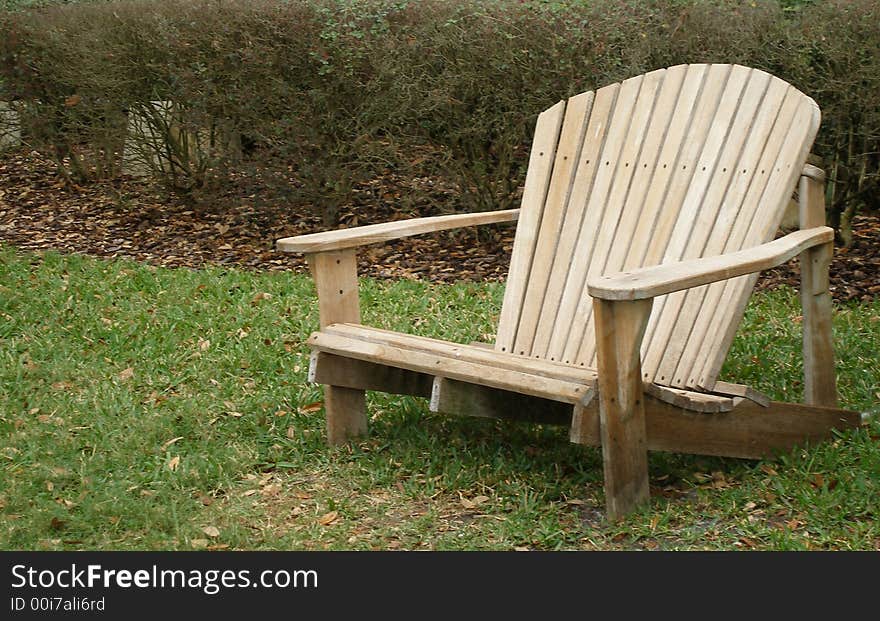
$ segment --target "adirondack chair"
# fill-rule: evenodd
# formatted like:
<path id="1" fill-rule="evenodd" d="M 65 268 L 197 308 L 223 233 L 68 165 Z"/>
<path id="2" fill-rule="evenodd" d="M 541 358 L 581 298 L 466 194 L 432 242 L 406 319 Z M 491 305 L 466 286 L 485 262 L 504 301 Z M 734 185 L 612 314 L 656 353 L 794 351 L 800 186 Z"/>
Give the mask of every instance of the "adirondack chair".
<path id="1" fill-rule="evenodd" d="M 782 80 L 758 70 L 735 65 L 693 64 L 658 70 L 561 101 L 538 116 L 520 209 L 413 219 L 281 239 L 277 245 L 281 251 L 306 253 L 316 282 L 321 328 L 307 340 L 312 350 L 309 380 L 323 384 L 329 443 L 338 443 L 366 431 L 364 389 L 428 397 L 432 411 L 568 424 L 572 443 L 602 446 L 607 517 L 618 519 L 649 499 L 647 449 L 746 458 L 761 458 L 860 424 L 860 414 L 837 408 L 828 271 L 834 233 L 824 225 L 824 173 L 806 161 L 821 118 L 816 102 Z M 355 248 L 363 245 L 457 227 L 517 221 L 517 228 L 495 345 L 454 343 L 360 326 Z M 776 266 L 796 256 L 800 257 L 805 405 L 774 402 L 752 388 L 719 380 L 719 373 L 760 270 Z M 772 242 L 790 197 L 798 183 L 800 229 Z"/>

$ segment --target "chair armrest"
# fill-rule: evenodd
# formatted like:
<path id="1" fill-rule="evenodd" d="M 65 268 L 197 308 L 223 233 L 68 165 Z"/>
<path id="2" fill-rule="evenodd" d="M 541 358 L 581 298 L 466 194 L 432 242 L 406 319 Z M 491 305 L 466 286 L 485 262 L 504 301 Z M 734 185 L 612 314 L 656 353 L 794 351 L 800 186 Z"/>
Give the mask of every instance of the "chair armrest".
<path id="1" fill-rule="evenodd" d="M 608 300 L 636 300 L 652 298 L 684 289 L 691 288 L 764 270 L 780 265 L 808 248 L 833 241 L 834 234 L 832 228 L 821 226 L 794 232 L 771 242 L 732 253 L 648 267 L 591 279 L 588 283 L 589 294 L 593 297 Z"/>
<path id="2" fill-rule="evenodd" d="M 311 253 L 342 250 L 420 234 L 477 225 L 517 221 L 519 214 L 519 209 L 506 210 L 469 214 L 460 214 L 412 219 L 317 233 L 281 239 L 277 241 L 277 249 L 286 252 Z"/>

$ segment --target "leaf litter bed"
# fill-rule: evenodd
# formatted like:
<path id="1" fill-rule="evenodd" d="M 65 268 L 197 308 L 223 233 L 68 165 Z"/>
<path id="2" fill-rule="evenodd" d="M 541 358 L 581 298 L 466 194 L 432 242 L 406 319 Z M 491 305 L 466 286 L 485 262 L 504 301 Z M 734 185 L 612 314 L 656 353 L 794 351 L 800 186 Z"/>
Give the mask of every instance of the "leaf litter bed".
<path id="1" fill-rule="evenodd" d="M 303 256 L 276 252 L 274 242 L 279 238 L 325 230 L 319 217 L 287 209 L 262 186 L 259 178 L 240 177 L 233 190 L 208 205 L 194 205 L 181 198 L 172 198 L 145 180 L 131 178 L 71 188 L 65 185 L 52 162 L 34 152 L 16 151 L 0 156 L 0 242 L 33 252 L 50 250 L 110 258 L 128 258 L 158 266 L 196 268 L 211 264 L 257 270 L 306 270 Z M 438 282 L 496 280 L 505 278 L 514 236 L 514 226 L 495 225 L 415 237 L 364 247 L 359 254 L 359 274 L 384 279 L 419 279 Z M 340 210 L 340 228 L 452 212 L 459 208 L 456 188 L 439 180 L 403 177 L 390 173 L 355 187 L 351 202 Z M 832 293 L 840 301 L 869 301 L 880 295 L 880 213 L 862 213 L 853 220 L 853 245 L 849 248 L 836 248 L 831 270 Z M 767 288 L 785 284 L 796 287 L 799 281 L 797 260 L 762 274 L 757 287 Z"/>

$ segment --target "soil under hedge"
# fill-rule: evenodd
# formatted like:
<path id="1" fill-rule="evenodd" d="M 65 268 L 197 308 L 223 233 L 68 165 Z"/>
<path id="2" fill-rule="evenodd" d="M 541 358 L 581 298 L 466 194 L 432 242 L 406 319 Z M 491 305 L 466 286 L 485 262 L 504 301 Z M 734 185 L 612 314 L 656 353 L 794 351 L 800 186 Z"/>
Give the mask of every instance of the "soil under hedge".
<path id="1" fill-rule="evenodd" d="M 0 156 L 0 241 L 27 250 L 75 252 L 101 257 L 125 257 L 160 266 L 197 268 L 211 264 L 259 270 L 306 270 L 302 257 L 275 252 L 274 243 L 278 238 L 323 230 L 319 217 L 300 217 L 294 210 L 260 205 L 251 183 L 241 183 L 223 198 L 222 208 L 198 207 L 181 200 L 168 200 L 163 193 L 143 180 L 125 179 L 69 189 L 57 175 L 51 162 L 34 152 L 21 152 Z M 513 226 L 491 226 L 452 234 L 440 233 L 366 247 L 360 254 L 360 274 L 380 278 L 413 278 L 441 282 L 505 278 L 513 241 Z M 427 178 L 410 179 L 390 174 L 372 179 L 354 189 L 353 198 L 341 211 L 342 227 L 434 214 L 438 204 L 454 204 L 457 199 L 455 188 Z M 880 296 L 880 213 L 862 213 L 853 221 L 854 241 L 849 249 L 836 248 L 831 270 L 832 292 L 837 301 L 869 301 Z M 797 261 L 763 274 L 757 286 L 798 285 Z M 412 192 L 429 197 L 401 212 L 401 198 Z"/>

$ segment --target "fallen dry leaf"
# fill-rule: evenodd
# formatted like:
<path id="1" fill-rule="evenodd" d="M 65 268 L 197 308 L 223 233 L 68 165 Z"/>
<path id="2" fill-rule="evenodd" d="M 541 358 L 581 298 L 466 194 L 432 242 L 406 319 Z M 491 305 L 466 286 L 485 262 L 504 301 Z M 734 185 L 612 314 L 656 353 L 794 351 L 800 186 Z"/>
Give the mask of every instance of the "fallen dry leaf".
<path id="1" fill-rule="evenodd" d="M 311 413 L 319 411 L 323 406 L 323 401 L 316 401 L 311 403 L 310 403 L 300 407 L 299 410 L 302 413 Z"/>
<path id="2" fill-rule="evenodd" d="M 165 450 L 170 446 L 174 444 L 183 438 L 181 435 L 180 437 L 176 437 L 171 439 L 167 441 L 162 445 L 161 450 Z"/>
<path id="3" fill-rule="evenodd" d="M 260 490 L 261 495 L 266 496 L 273 496 L 280 492 L 282 487 L 280 483 L 274 483 L 263 486 Z"/>
<path id="4" fill-rule="evenodd" d="M 778 472 L 773 468 L 767 464 L 762 464 L 760 467 L 763 472 L 770 476 L 778 476 Z"/>
<path id="5" fill-rule="evenodd" d="M 489 497 L 481 495 L 478 495 L 472 499 L 468 499 L 463 497 L 461 499 L 461 503 L 464 508 L 468 509 L 472 509 L 478 507 L 482 504 L 489 500 Z"/>

